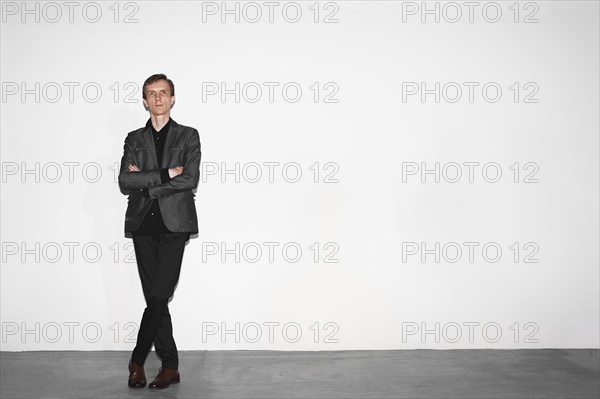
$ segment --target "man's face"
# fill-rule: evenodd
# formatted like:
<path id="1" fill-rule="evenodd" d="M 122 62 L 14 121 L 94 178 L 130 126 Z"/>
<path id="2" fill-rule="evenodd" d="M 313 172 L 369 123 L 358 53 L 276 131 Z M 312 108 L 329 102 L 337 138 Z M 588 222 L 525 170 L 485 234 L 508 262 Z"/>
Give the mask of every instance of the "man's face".
<path id="1" fill-rule="evenodd" d="M 171 95 L 170 86 L 166 80 L 160 80 L 146 86 L 146 97 L 143 101 L 144 105 L 148 108 L 150 113 L 156 116 L 161 115 L 168 115 L 176 97 Z"/>

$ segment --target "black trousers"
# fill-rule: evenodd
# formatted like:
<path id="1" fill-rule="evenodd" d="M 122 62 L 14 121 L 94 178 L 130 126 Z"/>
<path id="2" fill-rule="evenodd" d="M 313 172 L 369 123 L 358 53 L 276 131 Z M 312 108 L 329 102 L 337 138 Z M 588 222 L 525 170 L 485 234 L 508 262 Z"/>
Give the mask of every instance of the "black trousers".
<path id="1" fill-rule="evenodd" d="M 146 304 L 140 325 L 136 345 L 133 351 L 131 360 L 143 366 L 153 343 L 157 354 L 161 360 L 163 368 L 178 369 L 178 356 L 177 349 L 174 339 L 171 318 L 168 307 L 168 303 L 173 294 L 179 278 L 185 245 L 191 233 L 186 232 L 134 236 L 133 240 L 139 274 L 141 281 Z"/>

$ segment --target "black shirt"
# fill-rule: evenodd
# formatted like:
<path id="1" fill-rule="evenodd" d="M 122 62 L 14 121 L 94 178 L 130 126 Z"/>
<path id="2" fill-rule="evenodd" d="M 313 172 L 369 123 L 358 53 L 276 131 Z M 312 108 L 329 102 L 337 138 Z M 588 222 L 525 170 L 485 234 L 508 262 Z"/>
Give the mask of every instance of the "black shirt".
<path id="1" fill-rule="evenodd" d="M 133 236 L 160 234 L 158 233 L 170 233 L 171 231 L 167 229 L 162 218 L 158 201 L 158 199 L 153 199 L 150 207 L 139 226 L 138 229 L 132 232 Z M 170 124 L 171 124 L 171 118 L 161 130 L 157 132 L 149 119 L 146 126 L 150 128 L 154 139 L 154 145 L 156 150 L 156 154 L 159 166 L 161 166 L 164 148 Z M 161 170 L 161 183 L 167 183 L 170 179 L 167 167 Z"/>

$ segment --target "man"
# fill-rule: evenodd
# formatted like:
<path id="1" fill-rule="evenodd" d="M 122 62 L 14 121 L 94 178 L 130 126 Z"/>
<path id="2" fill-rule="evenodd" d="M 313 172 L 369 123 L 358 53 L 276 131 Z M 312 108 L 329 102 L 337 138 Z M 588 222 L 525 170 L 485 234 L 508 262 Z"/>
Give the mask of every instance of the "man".
<path id="1" fill-rule="evenodd" d="M 145 127 L 130 132 L 125 140 L 124 151 L 120 166 L 119 185 L 122 193 L 129 196 L 125 220 L 125 236 L 133 238 L 134 248 L 146 306 L 140 325 L 136 344 L 130 360 L 128 386 L 139 389 L 146 385 L 144 362 L 153 344 L 162 364 L 157 376 L 149 385 L 149 389 L 162 389 L 180 381 L 177 350 L 172 331 L 172 324 L 167 303 L 173 294 L 179 277 L 184 248 L 191 234 L 199 232 L 193 191 L 198 185 L 201 153 L 199 135 L 196 129 L 178 124 L 170 118 L 170 111 L 175 101 L 174 84 L 163 74 L 156 74 L 149 77 L 143 84 L 143 103 L 151 115 Z"/>

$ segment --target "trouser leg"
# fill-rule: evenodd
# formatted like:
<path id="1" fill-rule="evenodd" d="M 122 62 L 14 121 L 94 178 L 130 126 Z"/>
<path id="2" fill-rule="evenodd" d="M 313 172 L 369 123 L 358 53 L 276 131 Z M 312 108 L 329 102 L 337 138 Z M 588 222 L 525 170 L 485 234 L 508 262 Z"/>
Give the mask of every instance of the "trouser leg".
<path id="1" fill-rule="evenodd" d="M 161 359 L 164 367 L 177 369 L 178 365 L 177 349 L 172 334 L 172 325 L 168 307 L 168 302 L 173 293 L 179 277 L 184 247 L 189 237 L 189 233 L 170 233 L 148 236 L 134 237 L 134 244 L 140 277 L 147 306 L 143 315 L 138 334 L 137 343 L 132 355 L 132 360 L 142 365 L 154 342 L 157 354 Z"/>
<path id="2" fill-rule="evenodd" d="M 162 362 L 162 367 L 178 369 L 178 356 L 177 347 L 173 335 L 173 330 L 168 307 L 167 307 L 162 319 L 154 340 L 154 346 L 157 354 Z"/>

